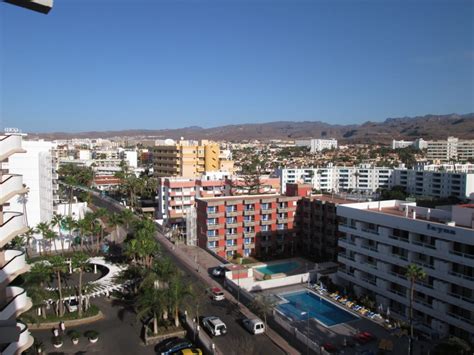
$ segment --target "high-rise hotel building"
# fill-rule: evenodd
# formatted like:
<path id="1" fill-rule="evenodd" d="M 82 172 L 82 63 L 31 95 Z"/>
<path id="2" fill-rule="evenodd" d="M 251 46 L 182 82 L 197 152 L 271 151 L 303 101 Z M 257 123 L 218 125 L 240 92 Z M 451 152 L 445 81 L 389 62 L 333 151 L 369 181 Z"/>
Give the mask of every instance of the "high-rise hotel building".
<path id="1" fill-rule="evenodd" d="M 376 302 L 377 306 L 381 304 L 385 309 L 389 308 L 391 315 L 407 321 L 409 313 L 410 282 L 405 275 L 408 265 L 413 264 L 419 265 L 427 274 L 426 278 L 416 282 L 414 300 L 415 327 L 422 331 L 431 335 L 443 336 L 450 334 L 474 341 L 474 204 L 453 206 L 448 209 L 434 209 L 419 207 L 413 202 L 390 200 L 388 201 L 356 203 L 338 205 L 339 226 L 340 236 L 338 241 L 339 249 L 338 260 L 341 266 L 337 276 L 339 283 L 354 290 L 359 296 L 370 295 Z"/>
<path id="2" fill-rule="evenodd" d="M 0 136 L 0 264 L 0 353 L 6 355 L 19 354 L 30 347 L 34 342 L 26 325 L 16 319 L 19 315 L 31 308 L 32 302 L 23 288 L 10 285 L 17 276 L 29 270 L 24 251 L 9 249 L 8 244 L 17 236 L 28 230 L 25 218 L 21 210 L 17 211 L 6 211 L 5 207 L 12 201 L 25 194 L 27 190 L 23 183 L 22 175 L 10 174 L 8 168 L 9 157 L 26 152 L 22 147 L 22 136 L 18 134 L 6 134 Z"/>

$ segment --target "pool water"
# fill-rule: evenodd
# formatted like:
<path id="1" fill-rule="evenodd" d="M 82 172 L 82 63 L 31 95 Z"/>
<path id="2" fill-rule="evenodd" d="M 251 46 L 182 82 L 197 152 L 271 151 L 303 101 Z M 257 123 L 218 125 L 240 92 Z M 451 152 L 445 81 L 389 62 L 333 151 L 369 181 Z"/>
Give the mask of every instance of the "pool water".
<path id="1" fill-rule="evenodd" d="M 309 311 L 309 317 L 314 318 L 328 327 L 333 326 L 337 324 L 344 323 L 357 319 L 358 317 L 331 303 L 311 292 L 305 291 L 300 291 L 292 293 L 282 294 L 278 295 L 289 302 L 278 305 L 276 308 L 290 318 L 297 320 L 304 320 L 308 318 L 307 312 Z"/>
<path id="2" fill-rule="evenodd" d="M 256 268 L 256 270 L 264 274 L 268 274 L 270 275 L 280 273 L 287 273 L 296 269 L 299 267 L 299 263 L 294 261 L 290 262 L 288 262 L 269 265 L 262 267 Z"/>

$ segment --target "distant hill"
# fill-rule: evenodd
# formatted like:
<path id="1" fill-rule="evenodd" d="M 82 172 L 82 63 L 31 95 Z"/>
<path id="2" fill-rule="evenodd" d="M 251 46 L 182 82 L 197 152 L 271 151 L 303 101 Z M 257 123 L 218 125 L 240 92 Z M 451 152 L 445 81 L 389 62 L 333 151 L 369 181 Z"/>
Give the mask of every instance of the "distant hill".
<path id="1" fill-rule="evenodd" d="M 389 118 L 382 122 L 368 122 L 358 125 L 335 125 L 318 121 L 306 121 L 300 122 L 284 121 L 255 124 L 226 125 L 212 128 L 190 127 L 175 129 L 147 130 L 143 129 L 116 131 L 70 133 L 58 132 L 54 133 L 38 134 L 31 133 L 30 136 L 35 136 L 47 139 L 90 138 L 133 137 L 167 138 L 178 139 L 183 136 L 187 139 L 205 139 L 235 141 L 250 140 L 256 139 L 261 140 L 282 139 L 317 138 L 336 138 L 342 142 L 351 143 L 359 143 L 368 142 L 387 143 L 394 139 L 404 139 L 408 140 L 420 137 L 427 139 L 446 139 L 447 135 L 467 139 L 474 139 L 474 113 L 467 114 L 430 115 L 414 117 Z"/>

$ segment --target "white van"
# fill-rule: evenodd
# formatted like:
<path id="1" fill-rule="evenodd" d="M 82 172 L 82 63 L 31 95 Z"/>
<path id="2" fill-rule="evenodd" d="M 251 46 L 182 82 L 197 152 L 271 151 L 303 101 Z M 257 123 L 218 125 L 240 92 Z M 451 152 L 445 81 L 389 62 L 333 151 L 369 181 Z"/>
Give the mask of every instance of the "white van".
<path id="1" fill-rule="evenodd" d="M 243 324 L 244 326 L 250 333 L 255 334 L 261 334 L 265 332 L 265 326 L 263 322 L 259 319 L 255 318 L 257 319 L 247 319 L 243 320 Z"/>

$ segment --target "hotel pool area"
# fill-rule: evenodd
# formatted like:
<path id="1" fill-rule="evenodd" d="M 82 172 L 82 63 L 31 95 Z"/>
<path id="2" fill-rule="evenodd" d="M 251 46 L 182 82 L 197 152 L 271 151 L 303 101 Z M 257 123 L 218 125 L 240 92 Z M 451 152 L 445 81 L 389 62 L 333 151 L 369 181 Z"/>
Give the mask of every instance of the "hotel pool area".
<path id="1" fill-rule="evenodd" d="M 259 267 L 254 270 L 256 270 L 262 273 L 267 275 L 271 275 L 281 273 L 288 273 L 298 268 L 300 265 L 299 263 L 295 261 L 290 261 L 292 262 L 287 262 L 268 265 L 263 267 Z"/>
<path id="2" fill-rule="evenodd" d="M 304 320 L 308 318 L 307 312 L 309 311 L 309 317 L 315 319 L 327 327 L 333 326 L 342 323 L 346 323 L 353 320 L 358 319 L 358 317 L 316 295 L 312 292 L 306 291 L 298 291 L 296 292 L 281 294 L 277 295 L 285 301 L 276 307 L 277 309 L 287 317 L 296 320 Z"/>

